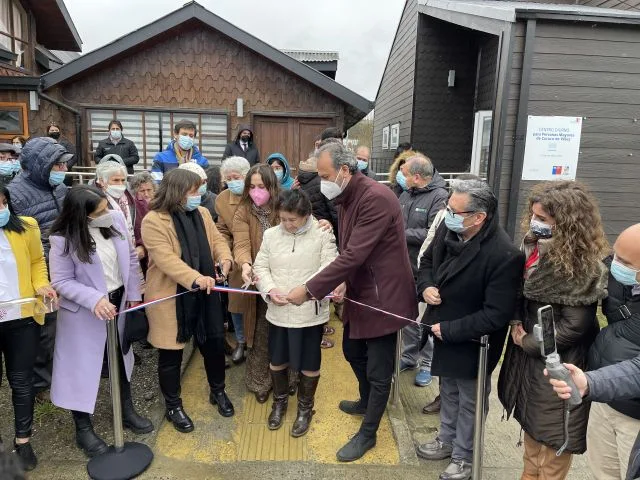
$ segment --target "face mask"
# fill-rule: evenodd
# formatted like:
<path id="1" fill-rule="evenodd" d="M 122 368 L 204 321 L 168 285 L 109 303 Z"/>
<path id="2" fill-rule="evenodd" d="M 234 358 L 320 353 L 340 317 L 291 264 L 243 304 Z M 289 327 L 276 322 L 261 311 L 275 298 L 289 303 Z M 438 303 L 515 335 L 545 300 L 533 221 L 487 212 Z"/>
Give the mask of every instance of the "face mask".
<path id="1" fill-rule="evenodd" d="M 406 178 L 401 170 L 397 170 L 399 171 L 396 174 L 396 180 L 397 184 L 401 186 L 403 190 L 407 190 L 408 189 L 406 181 Z"/>
<path id="2" fill-rule="evenodd" d="M 470 227 L 465 227 L 463 224 L 465 218 L 461 215 L 451 213 L 447 212 L 445 215 L 445 224 L 447 228 L 453 232 L 458 233 L 462 233 Z"/>
<path id="3" fill-rule="evenodd" d="M 66 172 L 60 171 L 51 171 L 50 174 L 49 178 L 49 182 L 51 186 L 57 186 L 63 183 L 63 182 L 65 178 Z"/>
<path id="4" fill-rule="evenodd" d="M 284 175 L 284 171 L 282 170 L 276 170 L 274 172 L 278 180 L 281 181 Z"/>
<path id="5" fill-rule="evenodd" d="M 547 239 L 552 237 L 553 233 L 553 228 L 552 226 L 534 219 L 532 217 L 530 224 L 530 231 L 538 238 L 543 239 Z"/>
<path id="6" fill-rule="evenodd" d="M 344 184 L 344 180 L 342 181 L 340 187 L 336 182 L 338 177 L 340 174 L 339 172 L 337 178 L 336 176 L 336 181 L 329 181 L 321 178 L 321 192 L 327 199 L 332 200 L 334 199 L 342 193 L 342 185 Z"/>
<path id="7" fill-rule="evenodd" d="M 53 139 L 58 140 L 60 137 L 60 132 L 50 132 L 48 136 Z"/>
<path id="8" fill-rule="evenodd" d="M 122 136 L 122 132 L 119 130 L 111 130 L 110 133 L 111 138 L 115 140 L 120 140 Z"/>
<path id="9" fill-rule="evenodd" d="M 185 205 L 185 209 L 188 211 L 192 211 L 197 209 L 201 204 L 201 198 L 200 194 L 195 196 L 189 196 L 187 197 L 187 201 Z"/>
<path id="10" fill-rule="evenodd" d="M 18 160 L 14 160 L 12 164 L 14 174 L 15 173 L 19 173 L 21 170 L 21 166 L 19 161 Z"/>
<path id="11" fill-rule="evenodd" d="M 4 206 L 6 207 L 0 211 L 0 228 L 4 228 L 7 224 L 9 221 L 10 217 L 10 213 L 8 207 Z"/>
<path id="12" fill-rule="evenodd" d="M 250 138 L 250 136 L 249 136 L 243 135 L 245 136 L 241 136 L 241 141 L 247 143 L 249 142 Z"/>
<path id="13" fill-rule="evenodd" d="M 178 143 L 181 149 L 186 150 L 190 150 L 193 146 L 194 141 L 191 137 L 184 135 L 180 135 L 178 141 Z"/>
<path id="14" fill-rule="evenodd" d="M 243 180 L 232 180 L 227 182 L 228 189 L 234 194 L 236 195 L 240 195 L 243 193 L 245 185 Z"/>
<path id="15" fill-rule="evenodd" d="M 630 286 L 634 286 L 639 284 L 637 276 L 640 270 L 636 270 L 629 267 L 623 264 L 618 260 L 614 256 L 611 266 L 610 270 L 613 277 L 619 282 L 624 285 Z"/>
<path id="16" fill-rule="evenodd" d="M 207 191 L 207 186 L 208 185 L 204 184 L 200 186 L 198 192 L 200 195 L 201 196 L 205 195 Z"/>
<path id="17" fill-rule="evenodd" d="M 108 228 L 112 227 L 113 223 L 113 219 L 112 214 L 108 213 L 100 216 L 96 218 L 89 218 L 89 224 L 88 222 L 89 227 L 96 228 Z"/>
<path id="18" fill-rule="evenodd" d="M 366 170 L 368 166 L 368 162 L 363 161 L 361 160 L 357 160 L 358 168 L 361 171 Z"/>
<path id="19" fill-rule="evenodd" d="M 22 144 L 18 142 L 17 143 L 13 143 L 13 146 L 21 150 L 22 148 Z"/>
<path id="20" fill-rule="evenodd" d="M 0 162 L 0 175 L 4 176 L 8 176 L 12 174 L 15 171 L 13 163 L 10 161 L 2 161 L 4 162 Z"/>
<path id="21" fill-rule="evenodd" d="M 127 186 L 123 185 L 109 185 L 106 190 L 106 193 L 112 197 L 116 199 L 120 199 L 125 192 Z"/>
<path id="22" fill-rule="evenodd" d="M 252 188 L 249 192 L 250 196 L 256 205 L 260 207 L 266 204 L 270 199 L 270 193 L 268 190 L 261 188 Z"/>

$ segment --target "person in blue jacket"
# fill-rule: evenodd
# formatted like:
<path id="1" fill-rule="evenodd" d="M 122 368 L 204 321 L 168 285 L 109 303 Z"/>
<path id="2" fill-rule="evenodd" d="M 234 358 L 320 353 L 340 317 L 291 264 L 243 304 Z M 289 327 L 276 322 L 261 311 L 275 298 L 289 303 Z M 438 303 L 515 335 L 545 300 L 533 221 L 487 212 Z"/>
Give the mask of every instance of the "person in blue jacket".
<path id="1" fill-rule="evenodd" d="M 164 151 L 160 152 L 155 155 L 151 170 L 151 174 L 156 182 L 161 182 L 164 174 L 184 163 L 191 162 L 195 162 L 203 168 L 209 168 L 209 161 L 204 157 L 195 144 L 195 139 L 197 135 L 197 126 L 191 121 L 182 119 L 174 125 L 174 137 Z"/>
<path id="2" fill-rule="evenodd" d="M 291 177 L 290 172 L 290 167 L 288 162 L 284 155 L 280 153 L 272 153 L 267 159 L 267 164 L 271 167 L 279 181 L 280 187 L 285 190 L 290 190 L 294 183 L 294 178 Z"/>

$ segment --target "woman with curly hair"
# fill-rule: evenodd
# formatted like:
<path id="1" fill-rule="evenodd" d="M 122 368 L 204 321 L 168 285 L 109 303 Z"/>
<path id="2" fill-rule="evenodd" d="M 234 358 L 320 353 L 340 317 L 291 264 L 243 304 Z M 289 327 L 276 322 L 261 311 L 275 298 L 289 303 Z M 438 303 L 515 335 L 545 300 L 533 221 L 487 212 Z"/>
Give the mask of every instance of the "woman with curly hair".
<path id="1" fill-rule="evenodd" d="M 513 414 L 524 431 L 524 470 L 520 480 L 545 479 L 549 480 L 564 479 L 570 468 L 573 454 L 582 454 L 586 449 L 586 430 L 590 405 L 588 400 L 570 410 L 568 440 L 564 433 L 565 403 L 557 397 L 544 375 L 545 362 L 538 342 L 532 334 L 539 307 L 552 305 L 555 322 L 557 351 L 564 362 L 586 367 L 587 353 L 599 330 L 596 312 L 598 301 L 606 296 L 607 270 L 602 260 L 609 250 L 595 199 L 582 184 L 570 181 L 540 183 L 533 188 L 528 201 L 528 209 L 523 219 L 523 228 L 526 232 L 521 247 L 526 256 L 521 302 L 512 325 L 498 384 L 498 395 L 508 415 Z M 560 455 L 555 454 L 564 447 Z"/>

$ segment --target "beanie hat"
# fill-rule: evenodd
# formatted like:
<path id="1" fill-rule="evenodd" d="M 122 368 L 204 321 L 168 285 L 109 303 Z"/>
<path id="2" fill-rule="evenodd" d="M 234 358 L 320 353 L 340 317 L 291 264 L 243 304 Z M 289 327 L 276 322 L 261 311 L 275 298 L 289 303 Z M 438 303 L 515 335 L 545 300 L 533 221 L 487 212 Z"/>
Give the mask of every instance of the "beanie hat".
<path id="1" fill-rule="evenodd" d="M 187 170 L 200 176 L 202 180 L 207 180 L 207 176 L 206 173 L 202 167 L 196 163 L 192 162 L 188 162 L 180 165 L 179 168 L 182 169 Z"/>

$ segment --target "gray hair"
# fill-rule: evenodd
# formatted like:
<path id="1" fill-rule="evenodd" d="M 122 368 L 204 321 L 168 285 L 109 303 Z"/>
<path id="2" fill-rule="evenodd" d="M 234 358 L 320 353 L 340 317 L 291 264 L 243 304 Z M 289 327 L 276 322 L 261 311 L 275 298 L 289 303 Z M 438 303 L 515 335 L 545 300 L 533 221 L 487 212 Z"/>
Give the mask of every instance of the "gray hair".
<path id="1" fill-rule="evenodd" d="M 417 174 L 424 179 L 434 176 L 434 168 L 432 163 L 430 159 L 422 155 L 416 155 L 407 159 L 406 162 L 409 174 L 413 175 Z"/>
<path id="2" fill-rule="evenodd" d="M 117 174 L 122 174 L 127 178 L 127 168 L 119 163 L 112 161 L 108 161 L 102 162 L 96 167 L 96 179 L 99 183 L 103 185 L 107 184 L 111 177 Z"/>
<path id="3" fill-rule="evenodd" d="M 472 179 L 473 180 L 452 180 L 451 185 L 452 193 L 465 194 L 469 196 L 469 201 L 466 207 L 467 211 L 480 212 L 485 212 L 487 215 L 487 220 L 491 220 L 496 212 L 497 206 L 497 200 L 490 186 L 485 181 Z"/>
<path id="4" fill-rule="evenodd" d="M 233 172 L 237 172 L 243 176 L 246 176 L 250 168 L 250 164 L 245 158 L 238 156 L 233 156 L 225 159 L 222 163 L 220 169 L 222 175 L 225 176 Z"/>
<path id="5" fill-rule="evenodd" d="M 334 168 L 338 170 L 345 164 L 348 168 L 350 173 L 353 174 L 358 170 L 358 165 L 354 154 L 342 144 L 342 142 L 337 143 L 335 142 L 329 142 L 319 147 L 316 158 L 319 158 L 322 153 L 327 152 L 332 159 Z"/>
<path id="6" fill-rule="evenodd" d="M 154 180 L 152 176 L 149 172 L 144 171 L 137 173 L 130 179 L 129 184 L 130 188 L 135 194 L 141 186 L 146 183 L 150 183 L 155 186 Z"/>

